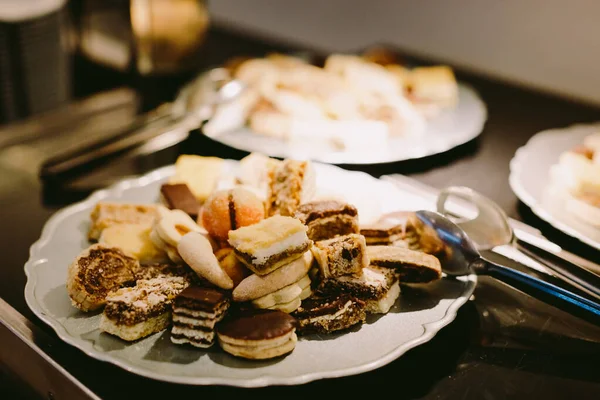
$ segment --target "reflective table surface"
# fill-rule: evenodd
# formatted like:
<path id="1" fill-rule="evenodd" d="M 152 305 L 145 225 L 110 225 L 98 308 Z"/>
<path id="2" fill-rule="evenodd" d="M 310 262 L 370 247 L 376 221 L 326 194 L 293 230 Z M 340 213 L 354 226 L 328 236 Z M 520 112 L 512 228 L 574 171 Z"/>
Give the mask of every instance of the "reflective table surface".
<path id="1" fill-rule="evenodd" d="M 111 365 L 92 359 L 59 340 L 52 330 L 34 316 L 25 303 L 23 295 L 25 280 L 23 265 L 27 259 L 29 246 L 37 239 L 47 218 L 58 209 L 86 196 L 94 189 L 126 176 L 132 176 L 173 162 L 180 153 L 192 153 L 238 159 L 246 154 L 223 147 L 193 131 L 188 140 L 159 152 L 121 160 L 108 168 L 94 173 L 69 188 L 42 185 L 36 174 L 43 159 L 68 147 L 106 134 L 128 124 L 139 110 L 147 110 L 173 98 L 177 89 L 189 76 L 143 80 L 107 71 L 80 60 L 75 63 L 76 94 L 81 98 L 92 99 L 57 116 L 41 116 L 25 124 L 0 127 L 0 244 L 4 258 L 0 270 L 0 297 L 23 317 L 22 322 L 31 327 L 44 353 L 100 398 L 115 399 L 218 395 L 291 395 L 306 396 L 328 392 L 340 398 L 358 393 L 376 393 L 384 389 L 398 399 L 525 399 L 600 398 L 600 323 L 572 314 L 488 277 L 481 277 L 472 299 L 458 311 L 457 318 L 430 341 L 410 351 L 384 367 L 361 375 L 315 381 L 304 385 L 246 389 L 223 386 L 181 386 L 142 378 Z M 450 185 L 470 186 L 499 203 L 509 216 L 540 229 L 544 235 L 564 248 L 589 260 L 600 261 L 600 253 L 557 231 L 536 217 L 518 201 L 508 186 L 508 163 L 517 149 L 539 130 L 583 122 L 595 122 L 600 116 L 600 110 L 457 71 L 457 76 L 477 89 L 488 106 L 489 118 L 484 131 L 477 140 L 438 156 L 408 162 L 346 168 L 363 170 L 377 177 L 390 174 L 404 174 L 437 189 Z M 211 30 L 204 49 L 207 68 L 239 55 L 263 55 L 267 52 L 305 50 L 290 45 L 216 27 Z M 11 398 L 34 398 L 28 376 L 15 376 L 6 360 L 2 360 L 0 385 L 9 392 L 18 389 Z M 75 117 L 96 107 L 105 109 L 100 115 L 90 112 L 79 119 Z M 42 398 L 63 398 L 54 393 L 43 393 Z"/>

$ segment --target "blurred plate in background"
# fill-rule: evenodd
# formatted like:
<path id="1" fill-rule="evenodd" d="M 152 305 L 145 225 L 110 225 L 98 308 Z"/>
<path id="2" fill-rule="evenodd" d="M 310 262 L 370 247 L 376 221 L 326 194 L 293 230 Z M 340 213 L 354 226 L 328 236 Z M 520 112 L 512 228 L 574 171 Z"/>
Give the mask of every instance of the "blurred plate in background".
<path id="1" fill-rule="evenodd" d="M 558 162 L 560 154 L 581 144 L 586 136 L 600 130 L 600 124 L 579 124 L 568 127 L 543 131 L 533 136 L 527 143 L 516 152 L 515 157 L 511 160 L 509 181 L 514 194 L 539 217 L 561 231 L 595 248 L 600 250 L 600 229 L 578 220 L 566 212 L 563 202 L 560 197 L 551 195 L 550 186 L 550 168 Z"/>
<path id="2" fill-rule="evenodd" d="M 487 107 L 475 90 L 466 84 L 459 82 L 459 98 L 456 108 L 443 111 L 428 121 L 426 131 L 417 136 L 407 137 L 395 137 L 387 139 L 386 146 L 356 147 L 341 149 L 331 142 L 307 140 L 300 142 L 296 140 L 292 142 L 284 139 L 260 135 L 253 132 L 246 126 L 227 131 L 210 137 L 214 140 L 239 150 L 250 152 L 259 152 L 274 157 L 307 159 L 334 164 L 374 164 L 395 162 L 421 158 L 443 153 L 477 138 L 482 132 L 487 116 Z"/>

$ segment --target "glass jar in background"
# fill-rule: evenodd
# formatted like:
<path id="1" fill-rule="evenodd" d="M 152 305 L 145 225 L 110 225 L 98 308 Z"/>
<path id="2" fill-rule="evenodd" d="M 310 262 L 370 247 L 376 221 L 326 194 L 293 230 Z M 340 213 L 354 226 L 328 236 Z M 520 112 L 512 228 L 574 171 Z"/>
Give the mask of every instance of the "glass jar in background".
<path id="1" fill-rule="evenodd" d="M 144 76 L 151 76 L 175 74 L 195 69 L 197 56 L 209 27 L 210 18 L 205 0 L 81 0 L 74 5 L 78 29 L 79 47 L 82 54 L 91 60 L 119 71 L 128 71 Z"/>

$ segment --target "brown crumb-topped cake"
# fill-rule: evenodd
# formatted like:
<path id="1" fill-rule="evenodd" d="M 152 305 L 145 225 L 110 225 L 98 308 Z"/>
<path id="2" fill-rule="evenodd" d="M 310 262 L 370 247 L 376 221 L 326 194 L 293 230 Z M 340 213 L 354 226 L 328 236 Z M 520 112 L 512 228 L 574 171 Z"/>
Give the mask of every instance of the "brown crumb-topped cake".
<path id="1" fill-rule="evenodd" d="M 314 295 L 302 301 L 301 306 L 291 314 L 298 320 L 298 327 L 297 329 L 299 334 L 321 333 L 329 333 L 344 330 L 366 321 L 366 303 L 347 293 L 341 293 L 322 296 Z"/>
<path id="2" fill-rule="evenodd" d="M 361 276 L 363 268 L 369 265 L 369 260 L 367 255 L 365 238 L 361 235 L 357 234 L 348 234 L 350 235 L 340 236 L 331 239 L 315 242 L 311 250 L 318 264 L 320 277 L 324 279 L 334 278 L 348 275 L 355 276 Z"/>
<path id="3" fill-rule="evenodd" d="M 273 166 L 270 172 L 269 192 L 267 200 L 267 212 L 269 216 L 277 215 L 288 216 L 293 216 L 300 204 L 309 201 L 314 194 L 316 182 L 314 168 L 310 161 L 302 161 L 287 159 Z"/>
<path id="4" fill-rule="evenodd" d="M 229 232 L 229 243 L 233 248 L 236 255 L 250 270 L 259 275 L 265 275 L 286 264 L 302 256 L 311 246 L 312 242 L 307 236 L 307 227 L 295 218 L 276 215 L 263 220 L 255 224 L 237 229 Z"/>
<path id="5" fill-rule="evenodd" d="M 134 341 L 167 328 L 171 321 L 171 310 L 173 299 L 189 285 L 185 278 L 179 277 L 160 276 L 149 280 L 141 280 L 133 287 L 122 288 L 107 295 L 106 304 L 100 323 L 100 330 L 119 337 L 127 341 Z"/>
<path id="6" fill-rule="evenodd" d="M 347 293 L 365 302 L 367 313 L 387 313 L 393 305 L 400 294 L 399 277 L 397 272 L 391 269 L 371 265 L 362 269 L 362 274 L 358 276 L 349 275 L 320 281 L 316 289 L 317 294 L 328 295 L 340 293 Z"/>
<path id="7" fill-rule="evenodd" d="M 339 236 L 355 233 L 359 233 L 358 218 L 357 208 L 350 204 L 333 200 L 324 200 L 322 201 L 316 201 L 300 204 L 293 217 L 297 218 L 308 227 L 308 237 L 312 240 L 316 241 L 330 239 Z"/>

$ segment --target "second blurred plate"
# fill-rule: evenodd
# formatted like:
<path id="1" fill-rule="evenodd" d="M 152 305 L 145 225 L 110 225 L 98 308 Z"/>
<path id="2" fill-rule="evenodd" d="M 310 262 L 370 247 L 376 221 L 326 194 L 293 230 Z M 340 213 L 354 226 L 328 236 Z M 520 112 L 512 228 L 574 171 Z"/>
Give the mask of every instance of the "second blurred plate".
<path id="1" fill-rule="evenodd" d="M 331 143 L 324 141 L 307 140 L 302 143 L 297 142 L 292 143 L 284 139 L 266 136 L 254 133 L 246 126 L 229 130 L 210 138 L 235 149 L 250 152 L 259 152 L 273 157 L 286 158 L 307 159 L 334 164 L 375 164 L 396 162 L 427 157 L 445 152 L 470 141 L 478 137 L 482 131 L 487 117 L 487 107 L 475 90 L 466 84 L 458 82 L 459 98 L 456 108 L 443 111 L 438 115 L 428 121 L 426 131 L 417 137 L 396 137 L 388 139 L 385 147 L 377 147 L 341 150 Z"/>

